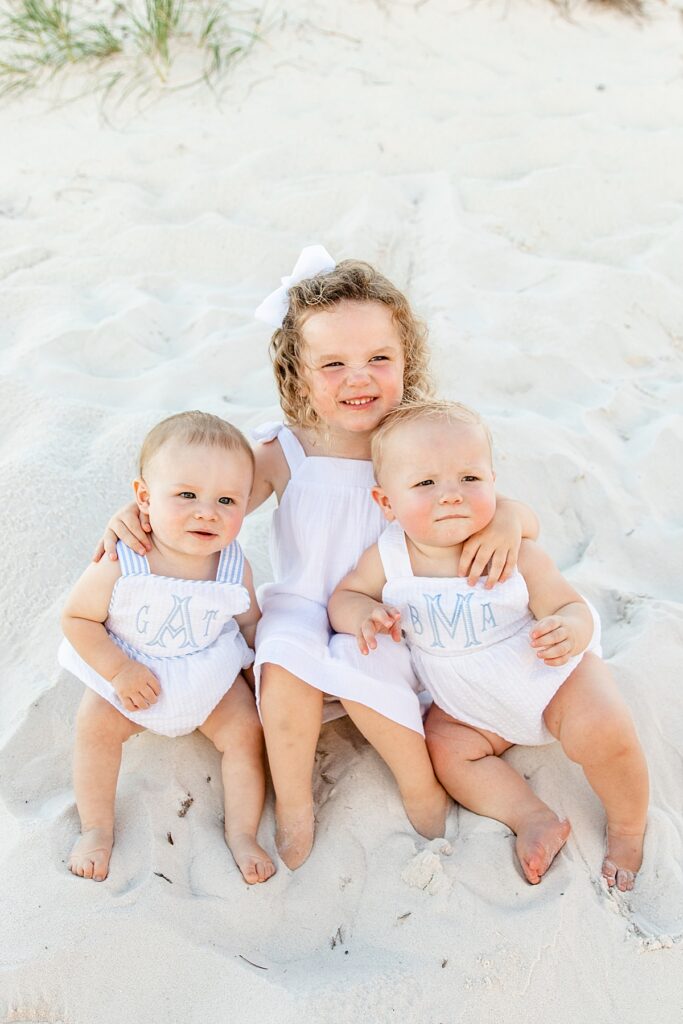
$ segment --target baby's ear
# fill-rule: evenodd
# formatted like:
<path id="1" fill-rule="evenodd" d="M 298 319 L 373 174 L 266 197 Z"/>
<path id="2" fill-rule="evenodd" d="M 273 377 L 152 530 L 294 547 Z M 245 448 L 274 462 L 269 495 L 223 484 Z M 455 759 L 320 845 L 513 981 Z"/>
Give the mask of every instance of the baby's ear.
<path id="1" fill-rule="evenodd" d="M 388 497 L 382 489 L 376 485 L 372 490 L 372 496 L 382 511 L 386 519 L 390 522 L 394 521 L 395 517 L 391 507 L 390 501 Z"/>
<path id="2" fill-rule="evenodd" d="M 138 478 L 133 481 L 133 487 L 135 495 L 135 499 L 140 510 L 146 513 L 149 511 L 149 491 L 143 478 Z"/>

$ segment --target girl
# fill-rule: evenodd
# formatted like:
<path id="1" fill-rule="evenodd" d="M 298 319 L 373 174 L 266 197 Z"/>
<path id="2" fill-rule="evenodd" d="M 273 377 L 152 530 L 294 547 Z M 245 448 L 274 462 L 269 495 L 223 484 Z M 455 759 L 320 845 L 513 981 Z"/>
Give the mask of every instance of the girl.
<path id="1" fill-rule="evenodd" d="M 516 850 L 527 881 L 537 884 L 570 833 L 569 822 L 560 820 L 500 755 L 515 743 L 534 745 L 559 739 L 567 755 L 581 766 L 607 813 L 607 849 L 602 871 L 608 885 L 630 890 L 641 861 L 648 797 L 648 772 L 631 717 L 599 652 L 599 624 L 584 601 L 536 544 L 523 541 L 518 569 L 492 593 L 481 584 L 470 590 L 458 570 L 463 543 L 493 520 L 496 507 L 490 436 L 476 413 L 454 403 L 423 402 L 393 410 L 373 437 L 372 450 L 377 486 L 372 493 L 390 525 L 333 594 L 328 607 L 333 628 L 355 634 L 362 655 L 375 648 L 378 631 L 400 640 L 401 625 L 408 639 L 418 675 L 435 699 L 427 724 L 427 740 L 436 771 L 447 791 L 465 807 L 505 822 L 517 836 Z"/>
<path id="2" fill-rule="evenodd" d="M 264 733 L 276 797 L 276 845 L 285 864 L 295 869 L 309 856 L 315 831 L 311 778 L 321 721 L 334 715 L 325 698 L 335 697 L 394 773 L 409 820 L 420 834 L 431 837 L 443 834 L 448 799 L 433 774 L 425 743 L 416 681 L 407 649 L 381 637 L 378 656 L 370 666 L 358 653 L 352 638 L 331 633 L 326 608 L 328 597 L 365 548 L 380 535 L 383 519 L 370 494 L 374 483 L 370 454 L 371 435 L 385 414 L 402 402 L 430 394 L 425 331 L 402 293 L 368 264 L 349 259 L 336 265 L 321 246 L 303 251 L 292 275 L 259 308 L 256 314 L 276 328 L 271 340 L 271 354 L 286 423 L 262 429 L 256 455 L 256 476 L 249 509 L 256 508 L 274 492 L 278 501 L 271 532 L 271 557 L 276 581 L 262 590 L 263 615 L 257 633 L 256 675 Z M 536 521 L 529 508 L 501 498 L 494 520 L 463 550 L 462 565 L 473 583 L 490 562 L 489 586 L 513 571 L 522 535 L 535 535 Z M 113 519 L 104 544 L 111 557 L 117 534 L 138 548 L 146 539 L 135 509 L 128 508 Z"/>
<path id="3" fill-rule="evenodd" d="M 138 508 L 147 515 L 151 529 L 148 556 L 141 556 L 119 542 L 117 561 L 103 560 L 89 566 L 68 598 L 62 620 L 65 639 L 60 649 L 60 663 L 83 680 L 87 688 L 78 713 L 74 781 L 82 834 L 72 852 L 68 866 L 74 874 L 100 881 L 107 877 L 113 841 L 115 791 L 124 741 L 144 728 L 173 737 L 199 728 L 222 753 L 226 841 L 247 883 L 263 882 L 274 873 L 274 865 L 255 839 L 264 801 L 265 783 L 261 729 L 251 691 L 240 673 L 254 658 L 239 628 L 251 644 L 259 614 L 250 569 L 235 538 L 242 524 L 252 486 L 254 462 L 251 448 L 241 433 L 218 417 L 191 411 L 170 418 L 157 425 L 146 437 L 141 451 L 139 478 L 133 482 Z"/>

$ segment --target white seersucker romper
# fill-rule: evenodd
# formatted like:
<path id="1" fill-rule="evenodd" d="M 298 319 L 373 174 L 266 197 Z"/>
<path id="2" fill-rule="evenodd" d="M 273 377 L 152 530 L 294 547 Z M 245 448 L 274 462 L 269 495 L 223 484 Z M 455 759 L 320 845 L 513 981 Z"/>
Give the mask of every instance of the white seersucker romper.
<path id="1" fill-rule="evenodd" d="M 377 542 L 386 578 L 382 601 L 401 610 L 401 623 L 410 647 L 416 673 L 439 707 L 457 720 L 494 733 L 513 744 L 542 745 L 555 739 L 544 724 L 543 710 L 582 658 L 576 655 L 561 667 L 546 666 L 531 647 L 529 633 L 535 620 L 528 605 L 529 597 L 525 579 L 518 570 L 506 581 L 486 591 L 483 578 L 472 588 L 465 578 L 416 577 L 413 573 L 404 533 L 398 523 L 391 523 Z M 594 633 L 587 649 L 600 656 L 600 626 L 597 612 L 589 605 L 594 621 Z"/>
<path id="2" fill-rule="evenodd" d="M 333 633 L 327 614 L 327 601 L 338 582 L 353 568 L 364 551 L 376 542 L 386 521 L 371 495 L 374 479 L 371 461 L 328 457 L 307 457 L 297 437 L 283 424 L 267 424 L 253 433 L 259 441 L 278 439 L 292 474 L 278 508 L 274 511 L 270 537 L 270 552 L 275 581 L 258 589 L 262 615 L 257 628 L 255 672 L 258 697 L 261 665 L 275 663 L 331 697 L 347 699 L 366 705 L 399 724 L 423 734 L 421 706 L 417 693 L 422 689 L 413 672 L 408 648 L 384 636 L 378 637 L 378 648 L 369 656 L 360 655 L 355 637 Z M 325 703 L 323 717 L 326 721 L 344 713 L 338 703 Z"/>
<path id="3" fill-rule="evenodd" d="M 253 655 L 233 618 L 250 607 L 249 593 L 242 583 L 244 558 L 237 540 L 221 551 L 216 579 L 203 581 L 176 579 L 152 574 L 146 557 L 138 555 L 120 541 L 116 545 L 122 572 L 114 587 L 105 627 L 111 638 L 129 657 L 147 666 L 160 681 L 161 691 L 156 703 L 145 710 L 126 711 L 112 685 L 81 658 L 65 637 L 59 649 L 59 662 L 133 722 L 161 735 L 176 736 L 191 732 L 204 722 L 234 682 L 241 669 L 252 663 Z"/>

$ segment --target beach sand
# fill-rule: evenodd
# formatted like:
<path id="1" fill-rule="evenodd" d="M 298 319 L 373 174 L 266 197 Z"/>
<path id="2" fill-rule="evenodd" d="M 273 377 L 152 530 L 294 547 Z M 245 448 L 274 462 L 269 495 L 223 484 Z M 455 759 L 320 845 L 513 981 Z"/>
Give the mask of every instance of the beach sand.
<path id="1" fill-rule="evenodd" d="M 1 105 L 0 282 L 4 576 L 0 754 L 1 902 L 0 1021 L 78 1024 L 178 1021 L 455 1024 L 681 1021 L 683 1014 L 683 603 L 683 414 L 683 100 L 681 11 L 661 3 L 643 23 L 595 6 L 578 8 L 572 22 L 549 3 L 312 1 L 295 4 L 214 95 L 204 87 L 142 96 L 104 109 L 92 94 L 59 103 L 57 86 Z M 405 290 L 430 327 L 439 391 L 480 408 L 494 429 L 499 489 L 531 504 L 542 522 L 542 540 L 571 580 L 600 609 L 605 653 L 636 719 L 652 772 L 652 807 L 642 873 L 632 894 L 607 893 L 600 879 L 604 819 L 582 774 L 556 746 L 512 750 L 508 759 L 573 827 L 573 836 L 540 886 L 528 886 L 514 861 L 512 833 L 496 822 L 453 808 L 445 841 L 426 842 L 411 831 L 386 768 L 345 719 L 323 728 L 316 784 L 318 830 L 313 856 L 296 874 L 282 867 L 266 886 L 246 887 L 223 844 L 218 755 L 199 734 L 171 741 L 145 733 L 127 744 L 119 788 L 116 843 L 109 880 L 100 885 L 72 877 L 64 865 L 78 828 L 70 772 L 74 714 L 82 687 L 56 666 L 60 608 L 111 512 L 128 498 L 138 444 L 147 428 L 169 413 L 194 407 L 224 415 L 246 430 L 280 415 L 267 352 L 268 330 L 251 319 L 254 307 L 290 270 L 301 247 L 317 241 L 336 256 L 368 258 Z M 268 506 L 249 519 L 242 536 L 259 582 L 268 579 Z M 260 834 L 273 852 L 271 801 Z M 72 76 L 64 87 L 71 98 L 85 79 Z"/>

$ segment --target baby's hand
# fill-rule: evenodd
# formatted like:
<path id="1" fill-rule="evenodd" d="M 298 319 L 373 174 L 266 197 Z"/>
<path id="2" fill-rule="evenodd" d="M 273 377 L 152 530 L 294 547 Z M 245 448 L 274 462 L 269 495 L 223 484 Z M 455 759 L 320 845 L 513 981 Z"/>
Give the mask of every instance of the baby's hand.
<path id="1" fill-rule="evenodd" d="M 108 522 L 103 538 L 99 542 L 92 558 L 94 562 L 99 561 L 106 552 L 111 560 L 117 560 L 116 544 L 119 539 L 140 555 L 144 555 L 151 550 L 151 543 L 148 535 L 151 531 L 148 515 L 140 511 L 136 503 L 132 502 L 115 513 Z"/>
<path id="2" fill-rule="evenodd" d="M 538 657 L 543 660 L 546 665 L 553 666 L 560 666 L 565 664 L 573 654 L 576 644 L 576 637 L 573 625 L 567 618 L 559 615 L 552 615 L 538 621 L 530 632 L 531 646 L 536 649 Z"/>
<path id="3" fill-rule="evenodd" d="M 512 513 L 501 503 L 497 508 L 493 520 L 483 529 L 469 537 L 462 547 L 458 570 L 458 576 L 468 576 L 468 583 L 473 587 L 488 567 L 486 588 L 491 589 L 499 582 L 504 582 L 510 577 L 516 567 L 522 538 L 522 528 L 518 517 Z"/>
<path id="4" fill-rule="evenodd" d="M 377 647 L 375 637 L 378 633 L 389 634 L 395 642 L 401 642 L 400 614 L 399 610 L 390 606 L 377 605 L 373 612 L 360 625 L 357 637 L 358 645 L 361 653 L 366 655 Z"/>
<path id="5" fill-rule="evenodd" d="M 114 677 L 111 682 L 122 702 L 125 709 L 129 711 L 143 710 L 156 703 L 161 690 L 159 682 L 155 675 L 144 665 L 134 661 L 129 661 Z"/>

